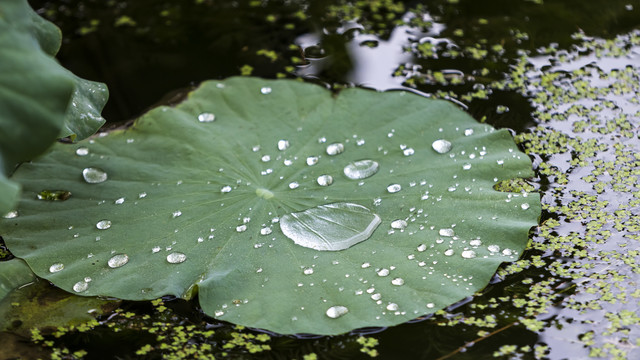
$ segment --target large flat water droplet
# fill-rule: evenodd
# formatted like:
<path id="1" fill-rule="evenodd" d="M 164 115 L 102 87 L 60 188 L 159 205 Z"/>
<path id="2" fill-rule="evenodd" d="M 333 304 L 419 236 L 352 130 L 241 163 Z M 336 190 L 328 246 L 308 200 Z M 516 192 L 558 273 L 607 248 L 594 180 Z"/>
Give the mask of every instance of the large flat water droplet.
<path id="1" fill-rule="evenodd" d="M 441 139 L 434 141 L 432 144 L 433 149 L 437 152 L 442 154 L 446 153 L 450 151 L 452 147 L 452 145 L 449 141 L 442 139 Z"/>
<path id="2" fill-rule="evenodd" d="M 82 174 L 83 177 L 86 182 L 92 184 L 101 183 L 107 180 L 108 177 L 106 172 L 104 170 L 97 168 L 90 167 L 83 169 Z"/>
<path id="3" fill-rule="evenodd" d="M 117 268 L 122 266 L 128 263 L 129 259 L 128 255 L 124 254 L 118 254 L 111 257 L 108 261 L 108 266 L 111 268 Z"/>
<path id="4" fill-rule="evenodd" d="M 89 153 L 89 149 L 86 147 L 80 147 L 76 149 L 76 155 L 81 156 L 87 156 Z"/>
<path id="5" fill-rule="evenodd" d="M 304 247 L 324 251 L 336 251 L 346 249 L 369 238 L 381 222 L 380 217 L 365 207 L 357 204 L 347 203 L 334 203 L 316 207 L 300 212 L 283 215 L 280 221 L 280 226 L 283 233 L 297 244 Z"/>
<path id="6" fill-rule="evenodd" d="M 379 164 L 375 161 L 366 159 L 353 162 L 349 164 L 343 169 L 345 176 L 351 179 L 355 180 L 364 179 L 372 176 L 378 172 Z"/>

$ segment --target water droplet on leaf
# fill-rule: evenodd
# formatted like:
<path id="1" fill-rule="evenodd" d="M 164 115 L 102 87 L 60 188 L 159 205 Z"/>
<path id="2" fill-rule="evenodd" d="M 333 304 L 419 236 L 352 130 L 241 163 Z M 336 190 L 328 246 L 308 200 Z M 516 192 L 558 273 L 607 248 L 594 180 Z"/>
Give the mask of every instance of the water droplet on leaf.
<path id="1" fill-rule="evenodd" d="M 198 115 L 198 121 L 203 123 L 207 123 L 212 122 L 215 120 L 215 115 L 212 113 L 200 113 L 202 114 Z"/>
<path id="2" fill-rule="evenodd" d="M 376 161 L 372 160 L 364 159 L 366 160 L 361 160 L 350 163 L 344 167 L 343 171 L 346 177 L 353 180 L 364 179 L 370 177 L 378 172 L 379 165 Z"/>
<path id="3" fill-rule="evenodd" d="M 86 147 L 80 147 L 76 149 L 76 155 L 81 156 L 85 156 L 89 154 L 89 149 Z"/>
<path id="4" fill-rule="evenodd" d="M 168 254 L 166 258 L 167 262 L 174 264 L 176 264 L 184 262 L 187 258 L 187 256 L 185 254 L 177 252 L 173 252 L 173 253 Z"/>
<path id="5" fill-rule="evenodd" d="M 288 140 L 279 140 L 277 144 L 278 150 L 283 151 L 287 149 L 290 145 Z"/>
<path id="6" fill-rule="evenodd" d="M 387 191 L 390 193 L 395 193 L 399 192 L 402 188 L 400 184 L 392 184 L 387 187 Z"/>
<path id="7" fill-rule="evenodd" d="M 329 175 L 325 174 L 324 175 L 320 175 L 317 179 L 317 181 L 318 185 L 323 186 L 328 186 L 332 184 L 333 182 L 333 177 Z"/>
<path id="8" fill-rule="evenodd" d="M 90 167 L 83 169 L 82 173 L 84 180 L 88 183 L 92 184 L 101 183 L 107 180 L 108 177 L 106 172 L 101 169 L 97 168 Z"/>
<path id="9" fill-rule="evenodd" d="M 348 308 L 344 306 L 336 305 L 338 306 L 333 306 L 329 308 L 326 312 L 326 315 L 330 318 L 334 319 L 343 316 L 349 312 Z"/>
<path id="10" fill-rule="evenodd" d="M 316 164 L 318 164 L 317 163 L 319 159 L 317 156 L 309 156 L 308 158 L 307 156 L 306 162 L 308 166 L 312 166 Z"/>
<path id="11" fill-rule="evenodd" d="M 118 254 L 111 257 L 108 261 L 108 266 L 112 268 L 117 268 L 122 266 L 128 263 L 129 259 L 128 255 L 124 254 Z"/>
<path id="12" fill-rule="evenodd" d="M 437 152 L 442 154 L 446 153 L 450 151 L 452 147 L 452 145 L 449 141 L 442 139 L 441 139 L 434 141 L 432 144 L 433 149 Z"/>
<path id="13" fill-rule="evenodd" d="M 399 219 L 392 222 L 391 221 L 391 226 L 393 229 L 397 229 L 401 230 L 406 228 L 408 224 L 407 223 L 406 221 L 402 219 Z"/>
<path id="14" fill-rule="evenodd" d="M 110 228 L 112 224 L 113 223 L 109 220 L 102 220 L 97 223 L 96 224 L 96 228 L 101 230 L 105 230 Z"/>
<path id="15" fill-rule="evenodd" d="M 280 220 L 280 226 L 283 233 L 297 244 L 301 246 L 317 250 L 336 251 L 346 249 L 369 238 L 381 222 L 380 217 L 363 206 L 350 203 L 334 203 L 311 208 L 304 211 L 284 215 Z"/>
<path id="16" fill-rule="evenodd" d="M 55 263 L 51 265 L 49 269 L 49 272 L 52 273 L 58 272 L 64 269 L 64 264 L 60 263 Z"/>
<path id="17" fill-rule="evenodd" d="M 331 156 L 334 156 L 339 154 L 343 152 L 344 150 L 344 145 L 341 143 L 333 143 L 329 145 L 328 145 L 326 149 L 326 153 Z"/>
<path id="18" fill-rule="evenodd" d="M 399 286 L 403 285 L 404 284 L 404 280 L 401 278 L 394 278 L 391 283 L 394 285 Z"/>

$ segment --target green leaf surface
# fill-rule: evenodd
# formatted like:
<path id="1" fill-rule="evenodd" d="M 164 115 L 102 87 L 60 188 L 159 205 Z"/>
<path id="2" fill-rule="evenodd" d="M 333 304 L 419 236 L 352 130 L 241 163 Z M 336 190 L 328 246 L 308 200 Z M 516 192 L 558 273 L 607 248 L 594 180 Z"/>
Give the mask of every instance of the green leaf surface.
<path id="1" fill-rule="evenodd" d="M 104 85 L 80 79 L 59 65 L 53 57 L 60 47 L 61 38 L 60 31 L 56 26 L 38 16 L 29 6 L 25 0 L 3 0 L 0 4 L 0 93 L 0 196 L 0 214 L 11 210 L 20 188 L 6 179 L 20 162 L 30 160 L 44 152 L 60 136 L 76 135 L 80 138 L 85 138 L 94 133 L 105 122 L 99 115 L 108 95 Z"/>
<path id="2" fill-rule="evenodd" d="M 0 301 L 15 289 L 35 280 L 36 278 L 34 274 L 26 263 L 20 259 L 13 259 L 6 261 L 0 261 Z"/>
<path id="3" fill-rule="evenodd" d="M 85 295 L 105 295 L 128 299 L 149 299 L 169 294 L 188 298 L 197 287 L 202 310 L 219 319 L 283 333 L 339 334 L 359 327 L 395 325 L 445 307 L 485 287 L 501 262 L 515 260 L 526 246 L 529 228 L 536 225 L 540 212 L 539 194 L 497 192 L 492 186 L 501 180 L 532 175 L 530 159 L 518 150 L 508 132 L 479 123 L 447 101 L 429 99 L 406 92 L 378 92 L 350 88 L 335 95 L 318 86 L 288 80 L 272 81 L 250 78 L 232 78 L 222 82 L 205 82 L 178 107 L 158 107 L 140 118 L 132 128 L 72 145 L 60 144 L 38 161 L 22 165 L 13 177 L 25 187 L 17 218 L 0 221 L 0 230 L 13 254 L 25 259 L 36 273 L 66 290 Z M 322 239 L 339 243 L 341 237 L 360 237 L 346 246 L 313 248 Z M 45 194 L 72 193 L 56 201 L 37 200 L 43 189 Z"/>

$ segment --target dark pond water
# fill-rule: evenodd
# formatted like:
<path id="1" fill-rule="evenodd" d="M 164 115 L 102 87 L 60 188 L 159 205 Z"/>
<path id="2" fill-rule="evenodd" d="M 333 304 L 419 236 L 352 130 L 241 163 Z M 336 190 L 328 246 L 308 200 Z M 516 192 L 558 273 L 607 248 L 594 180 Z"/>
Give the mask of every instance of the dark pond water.
<path id="1" fill-rule="evenodd" d="M 80 77 L 107 83 L 112 96 L 103 113 L 111 127 L 129 121 L 159 103 L 175 103 L 201 81 L 245 74 L 267 78 L 298 77 L 336 89 L 346 86 L 361 86 L 381 90 L 402 88 L 429 96 L 445 97 L 461 105 L 476 119 L 523 134 L 545 138 L 550 130 L 578 136 L 569 122 L 543 122 L 545 108 L 535 87 L 496 86 L 501 81 L 515 82 L 512 74 L 524 56 L 530 59 L 526 75 L 538 79 L 546 72 L 568 74 L 572 65 L 560 66 L 564 59 L 590 53 L 576 33 L 607 40 L 640 28 L 640 1 L 594 0 L 518 0 L 462 0 L 409 2 L 379 1 L 258 1 L 63 0 L 57 1 L 29 1 L 36 10 L 61 28 L 65 38 L 57 59 Z M 375 339 L 379 359 L 436 359 L 535 358 L 574 359 L 597 355 L 607 358 L 618 356 L 614 349 L 624 349 L 621 359 L 638 356 L 638 321 L 610 330 L 611 314 L 625 310 L 637 315 L 637 297 L 629 296 L 630 307 L 595 309 L 592 317 L 574 304 L 592 301 L 582 284 L 594 280 L 590 271 L 576 277 L 571 275 L 572 263 L 589 263 L 585 270 L 607 262 L 606 249 L 592 247 L 599 257 L 579 256 L 561 247 L 544 247 L 555 238 L 572 234 L 584 235 L 595 216 L 581 218 L 549 206 L 570 206 L 581 201 L 576 192 L 593 192 L 571 160 L 580 157 L 578 145 L 566 151 L 532 151 L 538 175 L 529 182 L 542 192 L 547 205 L 542 221 L 560 223 L 534 232 L 523 270 L 505 267 L 482 293 L 452 306 L 442 314 L 387 329 L 363 329 L 347 335 L 331 337 L 289 337 L 270 334 L 269 350 L 252 348 L 245 343 L 264 344 L 248 336 L 259 336 L 260 331 L 238 330 L 203 315 L 193 303 L 165 298 L 166 311 L 159 315 L 150 303 L 123 303 L 122 310 L 136 314 L 128 318 L 113 314 L 100 319 L 104 324 L 90 331 L 49 338 L 58 347 L 87 351 L 86 358 L 158 358 L 177 350 L 157 350 L 135 356 L 135 351 L 156 338 L 143 328 L 155 321 L 169 323 L 176 327 L 193 325 L 188 343 L 195 346 L 210 345 L 216 357 L 293 359 L 314 353 L 321 359 L 369 358 L 358 341 L 361 335 Z M 631 76 L 637 78 L 640 53 L 621 42 L 632 53 L 608 70 L 630 68 Z M 619 235 L 626 251 L 639 249 L 631 231 Z M 617 106 L 629 110 L 633 132 L 637 132 L 638 117 L 631 101 L 626 106 L 617 101 Z M 616 273 L 631 282 L 639 279 L 634 269 Z M 245 334 L 243 345 L 230 346 L 233 332 Z M 571 89 L 570 79 L 563 83 L 551 83 L 551 88 Z M 602 270 L 601 282 L 617 275 Z M 626 144 L 633 149 L 638 140 L 634 134 Z M 174 330 L 166 330 L 168 340 L 178 336 Z M 633 293 L 632 287 L 610 293 Z M 540 297 L 542 303 L 520 303 Z M 544 163 L 561 170 L 548 172 Z M 215 336 L 202 335 L 206 330 L 215 330 Z M 604 159 L 618 155 L 602 151 Z M 562 176 L 568 176 L 571 186 L 566 187 Z M 628 211 L 638 211 L 638 205 L 630 205 Z M 612 145 L 612 138 L 597 138 Z M 594 68 L 603 67 L 594 57 Z M 606 214 L 621 209 L 608 207 Z M 595 165 L 579 171 L 594 171 Z M 638 169 L 631 163 L 629 174 Z"/>

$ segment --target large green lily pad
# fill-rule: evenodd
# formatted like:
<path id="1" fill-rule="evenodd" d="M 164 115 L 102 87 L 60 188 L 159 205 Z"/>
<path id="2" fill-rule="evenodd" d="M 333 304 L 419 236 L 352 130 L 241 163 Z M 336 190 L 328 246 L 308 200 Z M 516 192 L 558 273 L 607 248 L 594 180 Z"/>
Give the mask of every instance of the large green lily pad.
<path id="1" fill-rule="evenodd" d="M 0 222 L 0 232 L 13 253 L 27 261 L 36 274 L 69 291 L 84 295 L 105 295 L 128 299 L 149 299 L 169 294 L 188 298 L 197 286 L 203 311 L 219 319 L 283 333 L 339 334 L 358 327 L 394 325 L 443 308 L 485 287 L 501 262 L 515 260 L 526 246 L 529 228 L 536 225 L 541 210 L 538 194 L 497 192 L 493 187 L 498 180 L 532 176 L 530 159 L 517 149 L 509 133 L 477 122 L 449 102 L 428 99 L 406 92 L 378 92 L 350 88 L 335 95 L 318 86 L 287 80 L 273 81 L 250 78 L 232 78 L 225 81 L 206 81 L 179 106 L 156 108 L 139 119 L 132 128 L 71 145 L 58 144 L 43 159 L 21 166 L 13 178 L 25 186 L 18 217 Z"/>
<path id="2" fill-rule="evenodd" d="M 74 138 L 83 139 L 95 133 L 105 121 L 100 115 L 108 96 L 106 85 L 81 79 L 59 65 L 53 57 L 58 51 L 61 41 L 60 30 L 54 25 L 38 16 L 29 6 L 26 0 L 2 0 L 0 4 L 0 94 L 0 214 L 4 214 L 13 208 L 19 193 L 19 186 L 7 179 L 19 162 L 30 160 L 44 152 L 59 137 L 70 136 Z"/>

